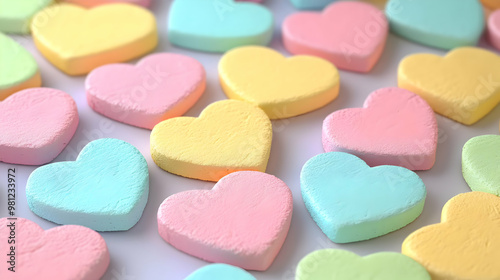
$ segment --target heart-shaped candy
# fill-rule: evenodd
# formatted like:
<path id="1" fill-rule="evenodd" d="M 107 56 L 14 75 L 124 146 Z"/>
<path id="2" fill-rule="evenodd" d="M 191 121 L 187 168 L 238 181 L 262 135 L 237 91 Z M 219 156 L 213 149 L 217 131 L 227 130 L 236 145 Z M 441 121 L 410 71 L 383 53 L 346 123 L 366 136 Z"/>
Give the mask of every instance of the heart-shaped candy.
<path id="1" fill-rule="evenodd" d="M 226 264 L 222 264 L 213 264 L 205 266 L 197 270 L 191 274 L 183 280 L 211 280 L 215 279 L 220 280 L 257 280 L 251 274 L 240 268 Z"/>
<path id="2" fill-rule="evenodd" d="M 500 57 L 495 53 L 479 48 L 465 47 L 455 49 L 443 57 L 431 54 L 412 54 L 403 59 L 400 63 L 398 71 L 398 86 L 422 96 L 436 112 L 461 123 L 469 125 L 478 121 L 493 109 L 500 101 Z"/>
<path id="3" fill-rule="evenodd" d="M 91 9 L 86 9 L 77 5 L 63 3 L 61 4 L 53 5 L 37 13 L 33 19 L 31 27 L 34 41 L 39 51 L 53 64 L 61 70 L 70 75 L 79 75 L 88 73 L 95 68 L 106 64 L 120 62 L 139 57 L 154 49 L 157 44 L 156 20 L 153 14 L 144 8 L 134 5 L 121 3 L 101 5 Z"/>
<path id="4" fill-rule="evenodd" d="M 93 70 L 87 77 L 86 82 L 87 100 L 91 108 L 100 114 L 119 121 L 136 126 L 151 129 L 160 122 L 166 119 L 183 115 L 200 97 L 205 89 L 205 72 L 203 67 L 197 60 L 183 55 L 167 53 L 157 53 L 146 57 L 139 61 L 136 66 L 125 64 L 113 64 L 105 65 Z"/>
<path id="5" fill-rule="evenodd" d="M 248 45 L 266 45 L 271 41 L 272 37 L 274 21 L 272 13 L 268 9 L 261 5 L 247 2 L 239 2 L 237 3 L 233 0 L 220 0 L 216 1 L 196 0 L 176 0 L 171 4 L 168 20 L 168 36 L 171 43 L 178 46 L 196 50 L 211 52 L 223 52 L 239 46 Z"/>
<path id="6" fill-rule="evenodd" d="M 287 185 L 279 179 L 269 174 L 253 171 L 243 171 L 230 174 L 221 179 L 212 190 L 194 190 L 175 194 L 167 198 L 160 206 L 158 212 L 158 230 L 162 238 L 176 248 L 184 252 L 208 261 L 224 263 L 251 270 L 266 270 L 271 264 L 278 253 L 287 235 L 292 215 L 293 201 L 291 192 Z"/>
<path id="7" fill-rule="evenodd" d="M 337 243 L 345 243 L 365 240 L 377 237 L 402 228 L 417 218 L 422 211 L 425 202 L 426 192 L 425 186 L 417 174 L 405 168 L 397 166 L 380 166 L 372 168 L 356 156 L 340 152 L 331 152 L 318 155 L 309 160 L 304 166 L 301 173 L 301 189 L 304 202 L 313 219 L 330 240 Z"/>
<path id="8" fill-rule="evenodd" d="M 296 8 L 301 9 L 308 10 L 306 9 L 318 10 L 322 9 L 331 3 L 335 1 L 336 0 L 291 0 L 292 3 Z"/>
<path id="9" fill-rule="evenodd" d="M 0 73 L 2 73 L 0 76 L 0 102 L 10 95 L 18 91 L 28 88 L 41 86 L 41 79 L 37 63 L 28 51 L 9 37 L 1 33 L 0 34 Z"/>
<path id="10" fill-rule="evenodd" d="M 486 7 L 493 10 L 498 9 L 500 8 L 500 2 L 497 0 L 481 0 L 481 3 Z"/>
<path id="11" fill-rule="evenodd" d="M 151 134 L 151 155 L 156 164 L 163 169 L 169 172 L 186 177 L 212 181 L 217 181 L 224 176 L 232 172 L 243 170 L 265 171 L 270 152 L 272 137 L 272 125 L 265 113 L 257 107 L 243 101 L 231 100 L 223 100 L 211 104 L 204 109 L 199 118 L 187 117 L 178 117 L 166 120 L 155 126 Z"/>
<path id="12" fill-rule="evenodd" d="M 323 147 L 326 152 L 337 151 L 350 153 L 359 157 L 371 166 L 382 165 L 397 165 L 413 170 L 428 170 L 434 165 L 437 144 L 438 128 L 433 110 L 422 98 L 415 94 L 406 90 L 398 88 L 384 88 L 375 91 L 369 95 L 364 104 L 364 108 L 352 108 L 335 111 L 326 118 L 323 124 Z"/>
<path id="13" fill-rule="evenodd" d="M 367 72 L 371 70 L 382 54 L 388 33 L 389 26 L 384 13 L 374 6 L 366 3 L 341 1 L 330 5 L 321 13 L 309 12 L 296 13 L 287 17 L 283 24 L 282 30 L 284 43 L 287 50 L 293 54 L 303 54 L 317 56 L 330 61 L 338 68 L 352 71 Z"/>
<path id="14" fill-rule="evenodd" d="M 391 31 L 405 38 L 418 43 L 437 48 L 448 49 L 471 45 L 476 45 L 484 29 L 484 19 L 483 8 L 478 0 L 462 0 L 458 6 L 456 0 L 420 0 L 416 1 L 412 0 L 391 0 L 387 3 L 385 12 L 390 24 Z"/>
<path id="15" fill-rule="evenodd" d="M 299 262 L 296 273 L 296 280 L 317 280 L 321 279 L 326 280 L 344 279 L 369 280 L 432 280 L 425 268 L 415 261 L 404 255 L 392 252 L 383 252 L 361 257 L 351 252 L 337 249 L 324 249 L 310 253 Z"/>
<path id="16" fill-rule="evenodd" d="M 75 4 L 89 8 L 101 5 L 115 3 L 127 3 L 134 4 L 146 7 L 150 6 L 152 0 L 65 0 L 65 2 Z"/>
<path id="17" fill-rule="evenodd" d="M 489 280 L 500 279 L 500 270 L 497 263 L 500 258 L 500 204 L 500 198 L 492 194 L 480 192 L 470 192 L 457 195 L 447 202 L 442 211 L 441 223 L 424 227 L 410 234 L 404 241 L 402 247 L 402 253 L 411 257 L 423 265 L 429 272 L 433 279 L 440 280 L 452 279 L 461 280 L 474 279 Z"/>
<path id="18" fill-rule="evenodd" d="M 0 103 L 0 162 L 29 165 L 39 165 L 47 163 L 53 160 L 66 146 L 73 136 L 77 128 L 79 120 L 76 104 L 70 95 L 58 90 L 49 88 L 31 88 L 15 93 Z"/>
<path id="19" fill-rule="evenodd" d="M 487 26 L 487 36 L 489 40 L 489 41 L 495 48 L 500 49 L 500 10 L 497 10 L 491 14 L 488 19 Z"/>
<path id="20" fill-rule="evenodd" d="M 97 232 L 84 227 L 75 225 L 59 226 L 45 231 L 35 223 L 29 220 L 22 218 L 11 219 L 3 217 L 0 221 L 0 236 L 4 237 L 5 241 L 0 243 L 0 249 L 4 256 L 4 260 L 0 274 L 0 279 L 25 280 L 43 279 L 60 280 L 76 279 L 87 280 L 100 279 L 107 270 L 110 260 L 108 249 L 104 239 Z"/>
<path id="21" fill-rule="evenodd" d="M 31 210 L 40 217 L 59 224 L 76 224 L 84 226 L 100 231 L 114 231 L 127 230 L 137 223 L 141 216 L 148 199 L 149 187 L 149 175 L 147 162 L 139 151 L 133 146 L 121 140 L 104 138 L 90 142 L 81 152 L 76 161 L 52 163 L 38 168 L 28 178 L 26 189 L 27 202 Z"/>
<path id="22" fill-rule="evenodd" d="M 54 1 L 50 0 L 18 0 L 14 1 L 10 0 L 0 0 L 0 32 L 12 33 L 27 34 L 30 32 L 30 24 L 33 17 L 37 12 L 50 5 Z M 1 42 L 0 46 L 2 46 Z M 3 57 L 2 60 L 3 63 Z"/>
<path id="23" fill-rule="evenodd" d="M 491 193 L 500 196 L 500 136 L 496 135 L 484 135 L 471 138 L 463 147 L 462 156 L 462 170 L 463 176 L 470 188 L 474 191 L 479 191 Z"/>
<path id="24" fill-rule="evenodd" d="M 339 90 L 339 74 L 334 65 L 320 58 L 309 56 L 297 56 L 286 58 L 278 52 L 269 48 L 251 46 L 238 48 L 227 52 L 221 59 L 219 63 L 219 76 L 222 87 L 227 96 L 232 99 L 243 100 L 255 104 L 264 110 L 271 119 L 287 118 L 309 112 L 324 106 L 336 98 Z"/>

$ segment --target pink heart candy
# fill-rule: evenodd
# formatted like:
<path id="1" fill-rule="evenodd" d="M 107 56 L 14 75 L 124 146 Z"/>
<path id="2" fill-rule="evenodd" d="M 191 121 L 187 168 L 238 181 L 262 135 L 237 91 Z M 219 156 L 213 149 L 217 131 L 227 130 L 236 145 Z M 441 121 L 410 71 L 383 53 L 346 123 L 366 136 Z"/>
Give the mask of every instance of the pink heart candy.
<path id="1" fill-rule="evenodd" d="M 266 270 L 271 264 L 278 253 L 287 235 L 292 216 L 293 202 L 291 191 L 281 180 L 271 175 L 255 171 L 240 171 L 225 176 L 216 184 L 212 190 L 194 190 L 175 194 L 167 198 L 161 205 L 158 211 L 158 223 L 159 233 L 164 240 L 179 250 L 208 261 L 220 263 L 225 263 L 251 270 Z"/>
<path id="2" fill-rule="evenodd" d="M 500 9 L 495 11 L 489 16 L 487 26 L 487 36 L 491 44 L 496 48 L 500 50 Z"/>
<path id="3" fill-rule="evenodd" d="M 437 145 L 438 129 L 436 119 L 432 108 L 419 96 L 409 91 L 398 88 L 382 88 L 370 94 L 364 104 L 364 108 L 352 108 L 335 111 L 324 120 L 322 141 L 325 152 L 337 151 L 350 153 L 359 157 L 371 166 L 386 165 L 392 165 L 401 166 L 413 170 L 428 170 L 434 165 Z"/>
<path id="4" fill-rule="evenodd" d="M 358 72 L 367 72 L 371 70 L 382 54 L 385 44 L 389 28 L 388 22 L 382 11 L 369 4 L 351 1 L 340 1 L 332 4 L 325 8 L 322 13 L 312 12 L 301 12 L 290 15 L 284 22 L 282 29 L 284 44 L 288 51 L 296 55 L 301 54 L 317 56 L 330 61 L 338 68 Z"/>
<path id="5" fill-rule="evenodd" d="M 160 122 L 169 118 L 180 116 L 193 106 L 205 90 L 205 72 L 203 67 L 197 60 L 183 55 L 168 53 L 157 53 L 148 56 L 139 61 L 136 66 L 125 64 L 110 64 L 102 66 L 92 71 L 86 79 L 87 100 L 90 107 L 95 111 L 112 119 L 135 126 L 151 129 Z"/>
<path id="6" fill-rule="evenodd" d="M 74 225 L 58 226 L 46 231 L 32 221 L 22 218 L 15 220 L 9 220 L 3 217 L 0 221 L 0 234 L 5 240 L 0 243 L 0 250 L 3 256 L 2 268 L 0 272 L 0 279 L 25 280 L 45 279 L 56 280 L 65 280 L 69 279 L 90 280 L 100 279 L 106 271 L 110 262 L 108 248 L 103 238 L 96 232 L 86 227 Z M 14 272 L 7 269 L 13 267 Z"/>
<path id="7" fill-rule="evenodd" d="M 2 102 L 0 102 L 0 161 L 14 164 L 35 165 L 39 165 L 47 163 L 51 161 L 64 149 L 71 139 L 77 128 L 79 120 L 76 104 L 70 95 L 59 90 L 48 88 L 30 88 L 18 92 L 10 96 Z"/>

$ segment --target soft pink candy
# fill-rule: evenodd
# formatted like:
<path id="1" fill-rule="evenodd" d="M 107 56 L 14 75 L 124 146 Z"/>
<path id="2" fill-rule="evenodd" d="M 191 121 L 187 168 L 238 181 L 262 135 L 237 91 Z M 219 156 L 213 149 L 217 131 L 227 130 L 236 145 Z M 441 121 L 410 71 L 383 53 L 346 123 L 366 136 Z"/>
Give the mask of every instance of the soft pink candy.
<path id="1" fill-rule="evenodd" d="M 371 93 L 366 100 L 363 108 L 353 108 L 336 111 L 328 116 L 323 123 L 323 146 L 326 152 L 336 151 L 345 152 L 358 156 L 371 166 L 384 165 L 395 165 L 405 167 L 412 170 L 428 170 L 434 165 L 437 144 L 438 128 L 434 113 L 430 106 L 419 96 L 406 90 L 398 88 L 384 88 Z"/>
<path id="2" fill-rule="evenodd" d="M 89 280 L 100 279 L 107 270 L 110 260 L 108 249 L 104 239 L 96 232 L 88 228 L 74 225 L 58 226 L 46 231 L 30 220 L 19 218 L 14 221 L 3 217 L 0 221 L 0 235 L 4 240 L 0 244 L 0 251 L 3 255 L 2 268 L 0 272 L 0 279 L 5 280 L 9 279 L 16 280 L 66 280 L 70 279 Z M 15 272 L 8 271 L 7 255 L 10 251 L 10 246 L 15 246 L 16 263 Z M 12 234 L 8 224 L 15 222 L 15 244 L 8 244 L 7 239 Z"/>
<path id="3" fill-rule="evenodd" d="M 159 232 L 162 238 L 173 246 L 182 251 L 210 262 L 225 263 L 251 270 L 266 270 L 271 264 L 278 253 L 287 235 L 292 215 L 293 201 L 290 189 L 279 179 L 271 175 L 255 171 L 242 171 L 228 174 L 220 180 L 212 190 L 194 190 L 175 194 L 167 198 L 161 205 L 158 211 L 158 222 Z"/>
<path id="4" fill-rule="evenodd" d="M 79 119 L 76 105 L 71 96 L 59 90 L 48 88 L 31 88 L 16 93 L 10 96 L 2 102 L 0 102 L 0 161 L 16 164 L 33 165 L 39 165 L 47 163 L 51 161 L 64 149 L 71 139 L 77 128 Z"/>
<path id="5" fill-rule="evenodd" d="M 330 4 L 322 13 L 312 12 L 301 12 L 290 15 L 284 22 L 282 29 L 284 44 L 288 51 L 295 55 L 300 54 L 317 56 L 329 60 L 338 68 L 352 71 L 367 72 L 371 70 L 382 54 L 389 29 L 388 22 L 382 11 L 369 4 L 351 1 L 343 1 Z"/>
<path id="6" fill-rule="evenodd" d="M 495 11 L 489 16 L 487 26 L 487 30 L 488 38 L 491 44 L 496 48 L 500 50 L 500 9 Z"/>

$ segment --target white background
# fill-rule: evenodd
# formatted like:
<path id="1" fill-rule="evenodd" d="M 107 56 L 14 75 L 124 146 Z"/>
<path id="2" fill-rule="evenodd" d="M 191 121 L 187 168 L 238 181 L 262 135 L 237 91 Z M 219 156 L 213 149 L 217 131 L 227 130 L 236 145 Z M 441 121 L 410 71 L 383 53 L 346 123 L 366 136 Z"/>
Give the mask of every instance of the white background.
<path id="1" fill-rule="evenodd" d="M 417 172 L 426 184 L 428 195 L 423 213 L 417 220 L 401 230 L 367 241 L 342 245 L 335 244 L 329 241 L 313 221 L 304 206 L 300 192 L 299 175 L 303 164 L 313 156 L 323 152 L 321 141 L 321 127 L 323 119 L 334 110 L 350 107 L 362 107 L 364 100 L 369 93 L 379 88 L 397 85 L 397 65 L 402 58 L 410 53 L 425 52 L 441 54 L 445 52 L 412 43 L 391 34 L 388 38 L 385 50 L 379 62 L 369 74 L 362 74 L 340 71 L 341 84 L 339 97 L 327 106 L 305 115 L 283 120 L 273 121 L 274 131 L 272 148 L 267 172 L 281 178 L 291 188 L 294 198 L 293 218 L 288 236 L 279 254 L 270 268 L 264 272 L 251 272 L 259 279 L 293 279 L 295 267 L 301 258 L 315 250 L 325 248 L 341 248 L 363 255 L 384 251 L 399 251 L 405 237 L 418 228 L 439 221 L 441 209 L 448 199 L 459 193 L 470 191 L 461 174 L 461 149 L 465 142 L 473 136 L 499 133 L 500 110 L 499 106 L 474 126 L 464 126 L 437 115 L 440 133 L 435 167 L 428 171 Z M 186 190 L 211 188 L 213 183 L 184 178 L 164 172 L 154 164 L 149 153 L 149 139 L 150 131 L 109 120 L 91 110 L 86 103 L 84 87 L 84 77 L 69 77 L 47 62 L 34 47 L 31 37 L 14 37 L 34 55 L 40 67 L 44 86 L 60 89 L 70 94 L 78 104 L 80 122 L 77 132 L 68 146 L 55 161 L 74 160 L 79 150 L 90 141 L 103 137 L 111 137 L 125 140 L 138 148 L 147 160 L 150 171 L 150 189 L 149 200 L 142 217 L 136 226 L 125 232 L 107 232 L 102 234 L 106 241 L 111 255 L 111 264 L 103 279 L 111 280 L 158 279 L 183 279 L 192 272 L 209 263 L 178 251 L 161 239 L 157 232 L 156 212 L 161 202 L 170 195 Z M 170 1 L 156 0 L 151 9 L 157 15 L 160 43 L 154 52 L 173 52 L 189 55 L 201 61 L 207 72 L 207 90 L 199 101 L 186 115 L 197 116 L 209 103 L 226 98 L 219 85 L 217 67 L 221 54 L 209 54 L 175 48 L 167 40 L 167 17 Z M 0 217 L 7 216 L 6 199 L 7 168 L 15 167 L 17 176 L 17 215 L 32 220 L 47 230 L 56 225 L 34 215 L 28 208 L 25 195 L 26 179 L 36 167 L 11 165 L 0 163 L 0 185 L 3 190 L 0 194 Z M 275 32 L 271 47 L 289 55 L 283 48 L 280 29 L 284 18 L 295 10 L 288 0 L 266 0 L 265 5 L 271 9 L 276 18 Z M 104 120 L 112 125 L 101 129 Z M 486 43 L 481 42 L 481 46 L 491 49 Z"/>

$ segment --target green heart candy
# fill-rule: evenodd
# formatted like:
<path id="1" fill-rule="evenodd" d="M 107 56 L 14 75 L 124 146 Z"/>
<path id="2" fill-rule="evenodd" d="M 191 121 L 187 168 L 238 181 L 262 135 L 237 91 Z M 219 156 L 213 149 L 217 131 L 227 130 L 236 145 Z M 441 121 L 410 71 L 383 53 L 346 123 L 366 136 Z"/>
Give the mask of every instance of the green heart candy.
<path id="1" fill-rule="evenodd" d="M 392 252 L 383 252 L 370 255 L 365 257 L 361 257 L 349 251 L 334 249 L 326 249 L 313 252 L 306 256 L 299 262 L 296 273 L 296 280 L 346 280 L 350 279 L 363 280 L 430 280 L 431 278 L 425 268 L 411 258 L 401 254 Z"/>
<path id="2" fill-rule="evenodd" d="M 30 32 L 30 23 L 32 18 L 36 13 L 49 5 L 54 1 L 51 0 L 0 0 L 0 32 L 13 33 L 26 34 Z"/>

